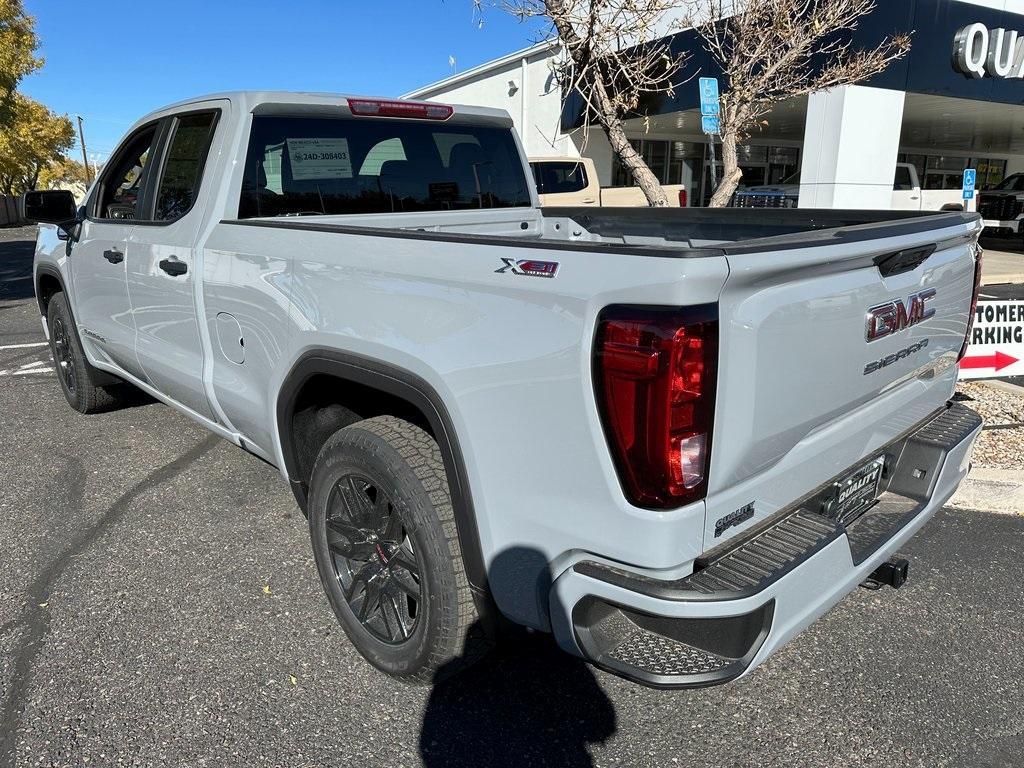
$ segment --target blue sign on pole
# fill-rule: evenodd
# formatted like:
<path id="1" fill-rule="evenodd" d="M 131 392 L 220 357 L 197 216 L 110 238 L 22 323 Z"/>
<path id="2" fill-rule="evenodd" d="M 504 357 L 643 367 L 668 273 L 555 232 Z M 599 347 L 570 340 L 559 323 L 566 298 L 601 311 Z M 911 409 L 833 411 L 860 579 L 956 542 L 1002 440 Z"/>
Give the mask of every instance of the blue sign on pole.
<path id="1" fill-rule="evenodd" d="M 702 129 L 703 133 L 711 135 L 720 135 L 720 119 L 716 116 L 702 116 Z"/>
<path id="2" fill-rule="evenodd" d="M 699 82 L 701 109 L 702 116 L 709 117 L 716 117 L 720 115 L 720 96 L 718 78 L 700 78 Z"/>
<path id="3" fill-rule="evenodd" d="M 964 171 L 963 178 L 963 200 L 969 200 L 973 199 L 975 195 L 976 177 L 976 169 L 969 168 Z"/>

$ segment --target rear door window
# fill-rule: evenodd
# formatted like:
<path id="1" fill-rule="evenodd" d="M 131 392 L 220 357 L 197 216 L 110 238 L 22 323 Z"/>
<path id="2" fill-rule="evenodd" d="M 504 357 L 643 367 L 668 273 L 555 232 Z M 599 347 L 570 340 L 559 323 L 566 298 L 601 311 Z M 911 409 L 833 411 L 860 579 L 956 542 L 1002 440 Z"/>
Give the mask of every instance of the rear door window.
<path id="1" fill-rule="evenodd" d="M 413 120 L 308 116 L 255 115 L 253 119 L 239 209 L 239 218 L 283 216 L 385 213 L 519 207 L 532 205 L 518 149 L 510 129 Z"/>
<path id="2" fill-rule="evenodd" d="M 219 112 L 212 111 L 183 115 L 175 119 L 157 194 L 156 219 L 162 221 L 172 221 L 186 214 L 192 207 L 197 195 Z"/>
<path id="3" fill-rule="evenodd" d="M 894 190 L 899 191 L 909 191 L 914 189 L 910 169 L 904 166 L 897 166 L 895 171 Z"/>
<path id="4" fill-rule="evenodd" d="M 532 164 L 539 194 L 573 193 L 582 191 L 587 188 L 588 180 L 584 164 L 576 162 L 537 162 Z"/>

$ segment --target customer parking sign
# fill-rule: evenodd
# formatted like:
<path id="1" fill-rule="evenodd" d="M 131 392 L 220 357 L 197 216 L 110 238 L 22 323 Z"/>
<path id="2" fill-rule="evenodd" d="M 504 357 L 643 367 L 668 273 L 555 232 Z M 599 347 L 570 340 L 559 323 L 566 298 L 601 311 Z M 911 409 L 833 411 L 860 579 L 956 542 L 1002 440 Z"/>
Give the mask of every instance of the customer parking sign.
<path id="1" fill-rule="evenodd" d="M 1024 375 L 1024 301 L 983 301 L 978 303 L 967 355 L 961 362 L 960 379 L 1003 377 Z"/>

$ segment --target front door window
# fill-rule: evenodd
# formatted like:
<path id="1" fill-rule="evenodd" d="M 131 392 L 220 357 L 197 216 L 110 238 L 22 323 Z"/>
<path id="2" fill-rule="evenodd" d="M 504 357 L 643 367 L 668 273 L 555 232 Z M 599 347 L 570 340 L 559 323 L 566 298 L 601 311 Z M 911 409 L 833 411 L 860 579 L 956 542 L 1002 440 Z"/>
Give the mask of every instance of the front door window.
<path id="1" fill-rule="evenodd" d="M 135 219 L 143 188 L 148 159 L 156 136 L 157 127 L 155 124 L 142 129 L 130 138 L 108 165 L 102 177 L 92 215 L 100 219 L 131 220 Z"/>

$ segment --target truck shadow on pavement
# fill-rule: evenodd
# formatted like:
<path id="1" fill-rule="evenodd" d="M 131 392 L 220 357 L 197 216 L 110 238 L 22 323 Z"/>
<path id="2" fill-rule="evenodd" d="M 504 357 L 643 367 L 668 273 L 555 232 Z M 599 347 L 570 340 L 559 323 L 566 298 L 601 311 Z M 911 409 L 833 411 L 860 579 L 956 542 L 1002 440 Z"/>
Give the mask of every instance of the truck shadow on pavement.
<path id="1" fill-rule="evenodd" d="M 506 628 L 491 654 L 459 674 L 448 678 L 453 669 L 462 665 L 464 656 L 440 670 L 425 709 L 420 737 L 420 751 L 424 765 L 437 768 L 525 766 L 546 765 L 574 768 L 595 765 L 587 746 L 606 742 L 616 731 L 617 720 L 614 705 L 599 685 L 591 666 L 559 649 L 551 635 Z M 489 574 L 492 590 L 520 590 L 523 595 L 536 594 L 544 607 L 552 584 L 546 558 L 535 550 L 516 548 L 500 554 Z"/>

